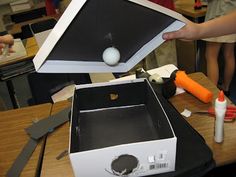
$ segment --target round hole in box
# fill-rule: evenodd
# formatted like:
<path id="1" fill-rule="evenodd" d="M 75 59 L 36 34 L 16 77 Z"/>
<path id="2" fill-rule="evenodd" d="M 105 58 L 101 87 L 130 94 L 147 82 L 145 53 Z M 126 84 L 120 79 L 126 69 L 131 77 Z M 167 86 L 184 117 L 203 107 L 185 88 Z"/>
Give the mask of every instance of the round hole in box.
<path id="1" fill-rule="evenodd" d="M 127 175 L 133 172 L 138 166 L 138 160 L 135 156 L 127 154 L 123 154 L 125 155 L 121 155 L 117 157 L 117 158 L 113 160 L 111 164 L 111 168 L 114 174 L 115 173 L 117 175 Z"/>

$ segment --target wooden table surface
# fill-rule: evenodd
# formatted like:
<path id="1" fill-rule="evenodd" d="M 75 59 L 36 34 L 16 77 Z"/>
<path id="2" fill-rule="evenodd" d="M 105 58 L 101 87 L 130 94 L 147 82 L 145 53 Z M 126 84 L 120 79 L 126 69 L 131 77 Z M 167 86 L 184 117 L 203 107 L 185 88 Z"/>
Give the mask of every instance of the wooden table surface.
<path id="1" fill-rule="evenodd" d="M 68 177 L 72 176 L 73 177 L 73 173 L 69 159 L 69 156 L 67 155 L 59 160 L 56 159 L 61 153 L 67 150 L 68 150 L 69 144 L 69 123 L 65 123 L 65 124 L 56 129 L 53 133 L 48 135 L 44 155 L 43 163 L 41 173 L 41 177 L 47 176 L 54 177 L 52 176 L 59 177 Z M 60 110 L 66 107 L 70 104 L 66 101 L 64 102 L 60 102 L 55 105 L 55 110 Z"/>
<path id="2" fill-rule="evenodd" d="M 29 138 L 24 129 L 32 124 L 34 120 L 39 120 L 45 118 L 49 116 L 52 103 L 48 103 L 46 104 L 42 104 L 23 108 L 0 112 L 0 176 L 5 176 L 8 170 L 27 142 L 28 142 Z M 31 177 L 35 176 L 36 171 L 40 152 L 42 144 L 43 143 L 39 143 L 29 161 L 23 170 L 21 174 L 22 177 Z M 71 105 L 71 103 L 67 101 L 54 104 L 52 108 L 52 115 L 67 107 Z M 64 136 L 68 137 L 66 133 Z M 66 143 L 66 144 L 68 148 L 68 143 Z"/>
<path id="3" fill-rule="evenodd" d="M 67 155 L 61 159 L 57 161 L 56 157 L 66 150 L 68 150 L 69 144 L 69 123 L 65 123 L 54 131 L 53 133 L 48 135 L 44 154 L 43 164 L 41 172 L 41 177 L 45 176 L 56 177 L 66 177 L 73 176 L 73 173 L 69 159 Z M 55 109 L 53 110 L 60 110 L 64 108 L 69 106 L 71 104 L 70 103 L 66 101 L 64 102 L 60 102 L 55 105 Z"/>
<path id="4" fill-rule="evenodd" d="M 34 120 L 39 119 L 45 118 L 49 115 L 51 104 L 45 104 L 41 105 L 6 111 L 0 112 L 0 176 L 5 176 L 10 167 L 28 141 L 29 137 L 26 133 L 24 129 L 32 124 Z M 41 148 L 41 142 L 36 148 L 29 161 L 22 172 L 21 176 L 26 177 L 33 177 L 35 174 L 39 156 Z"/>
<path id="5" fill-rule="evenodd" d="M 33 59 L 37 52 L 38 52 L 39 48 L 34 37 L 29 38 L 25 39 L 26 40 L 25 47 L 27 54 L 26 56 L 13 59 L 9 60 L 0 60 L 0 67 L 1 67 L 9 65 L 23 61 Z"/>
<path id="6" fill-rule="evenodd" d="M 236 122 L 225 123 L 225 138 L 223 143 L 219 144 L 215 143 L 213 138 L 214 132 L 214 118 L 207 116 L 201 116 L 192 114 L 192 116 L 186 119 L 205 139 L 209 147 L 212 149 L 214 157 L 218 166 L 231 163 L 232 162 L 236 162 L 236 155 L 235 157 L 236 149 Z M 69 177 L 73 177 L 73 173 L 68 156 L 64 157 L 57 161 L 56 158 L 59 154 L 68 149 L 69 133 L 69 124 L 65 124 L 48 137 L 43 162 L 41 174 L 42 177 L 49 177 L 53 176 L 62 177 L 66 176 Z M 178 95 L 171 98 L 170 101 L 176 108 L 180 113 L 186 108 L 192 111 L 203 110 L 207 110 L 213 103 L 205 104 L 203 103 L 191 95 L 187 93 L 182 94 Z M 219 91 L 214 84 L 210 82 L 204 74 L 200 73 L 196 73 L 188 75 L 193 79 L 197 81 L 203 85 L 214 93 L 214 100 L 217 96 Z M 230 99 L 227 103 L 231 104 Z"/>
<path id="7" fill-rule="evenodd" d="M 202 7 L 201 9 L 195 10 L 194 7 L 194 0 L 177 0 L 175 3 L 175 8 L 177 12 L 185 16 L 187 16 L 195 19 L 200 17 L 204 17 L 206 13 L 207 9 L 206 7 Z"/>

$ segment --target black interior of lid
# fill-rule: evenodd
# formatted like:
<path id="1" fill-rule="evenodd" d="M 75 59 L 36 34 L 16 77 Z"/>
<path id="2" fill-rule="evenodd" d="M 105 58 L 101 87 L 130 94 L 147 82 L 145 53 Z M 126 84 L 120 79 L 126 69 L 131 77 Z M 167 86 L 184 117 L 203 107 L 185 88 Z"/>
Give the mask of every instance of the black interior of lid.
<path id="1" fill-rule="evenodd" d="M 94 87 L 80 90 L 80 89 L 77 90 L 73 105 L 74 108 L 72 121 L 71 144 L 71 152 L 90 150 L 124 144 L 154 140 L 173 137 L 172 132 L 165 115 L 160 105 L 146 80 L 145 82 L 132 83 L 99 87 Z M 130 107 L 121 107 L 117 108 L 83 112 L 78 111 L 85 107 L 84 103 L 93 105 L 87 107 L 95 109 L 97 104 L 97 108 L 102 108 L 105 104 L 107 108 L 119 106 L 132 106 Z M 107 98 L 105 93 L 109 93 L 109 89 L 118 93 L 118 98 L 111 103 Z M 94 102 L 94 100 L 97 95 L 97 102 Z M 134 90 L 131 92 L 127 91 L 130 89 Z M 100 93 L 96 92 L 100 89 Z"/>
<path id="2" fill-rule="evenodd" d="M 97 61 L 102 61 L 102 53 L 107 47 L 114 46 L 120 51 L 121 57 L 120 62 L 125 62 L 144 45 L 174 21 L 174 19 L 170 17 L 158 12 L 129 1 L 127 0 L 88 0 L 79 12 L 49 55 L 48 60 Z"/>

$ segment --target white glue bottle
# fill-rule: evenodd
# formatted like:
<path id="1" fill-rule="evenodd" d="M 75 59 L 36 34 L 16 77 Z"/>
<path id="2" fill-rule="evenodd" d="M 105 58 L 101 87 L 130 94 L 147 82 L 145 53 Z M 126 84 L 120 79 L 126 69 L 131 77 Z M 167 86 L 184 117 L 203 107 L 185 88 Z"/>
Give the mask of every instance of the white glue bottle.
<path id="1" fill-rule="evenodd" d="M 215 104 L 215 134 L 214 136 L 215 142 L 219 143 L 223 142 L 224 134 L 224 120 L 227 107 L 227 102 L 225 98 L 224 97 L 224 92 L 222 91 L 220 91 L 218 97 L 217 99 L 216 97 Z"/>

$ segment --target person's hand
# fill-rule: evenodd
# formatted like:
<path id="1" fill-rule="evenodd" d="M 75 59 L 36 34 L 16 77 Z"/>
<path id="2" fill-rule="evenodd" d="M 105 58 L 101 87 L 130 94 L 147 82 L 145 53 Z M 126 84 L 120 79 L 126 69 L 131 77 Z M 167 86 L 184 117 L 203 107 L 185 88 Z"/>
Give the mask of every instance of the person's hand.
<path id="1" fill-rule="evenodd" d="M 9 51 L 7 52 L 13 52 L 12 48 L 11 48 L 14 43 L 14 39 L 12 35 L 6 34 L 8 35 L 0 36 L 0 55 L 2 55 L 3 51 L 7 44 L 9 47 Z"/>
<path id="2" fill-rule="evenodd" d="M 200 28 L 199 24 L 194 23 L 190 21 L 188 21 L 186 25 L 177 31 L 170 32 L 164 33 L 162 37 L 163 37 L 164 40 L 166 40 L 179 39 L 188 41 L 192 40 L 199 39 L 200 33 L 201 26 Z"/>

